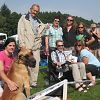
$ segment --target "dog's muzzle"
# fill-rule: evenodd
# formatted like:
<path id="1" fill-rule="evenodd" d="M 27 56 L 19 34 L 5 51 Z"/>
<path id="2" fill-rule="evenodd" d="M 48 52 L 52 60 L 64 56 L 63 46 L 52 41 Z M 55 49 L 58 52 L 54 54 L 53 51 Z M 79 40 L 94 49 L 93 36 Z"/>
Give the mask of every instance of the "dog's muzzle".
<path id="1" fill-rule="evenodd" d="M 32 56 L 25 56 L 24 62 L 25 60 L 25 65 L 33 68 L 36 66 L 36 61 L 34 57 Z"/>
<path id="2" fill-rule="evenodd" d="M 30 67 L 34 68 L 36 65 L 36 61 L 34 57 L 29 57 L 27 60 L 27 65 Z"/>

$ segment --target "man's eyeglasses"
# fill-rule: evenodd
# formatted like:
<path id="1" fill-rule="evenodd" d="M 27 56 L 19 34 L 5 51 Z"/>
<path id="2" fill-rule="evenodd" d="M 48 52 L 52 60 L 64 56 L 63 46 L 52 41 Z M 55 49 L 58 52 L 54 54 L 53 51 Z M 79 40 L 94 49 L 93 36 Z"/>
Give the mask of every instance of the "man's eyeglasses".
<path id="1" fill-rule="evenodd" d="M 79 44 L 80 45 L 74 45 L 77 46 L 83 46 Z"/>
<path id="2" fill-rule="evenodd" d="M 56 45 L 59 47 L 63 46 L 65 45 Z"/>
<path id="3" fill-rule="evenodd" d="M 74 20 L 68 19 L 66 20 L 68 21 L 72 21 Z"/>

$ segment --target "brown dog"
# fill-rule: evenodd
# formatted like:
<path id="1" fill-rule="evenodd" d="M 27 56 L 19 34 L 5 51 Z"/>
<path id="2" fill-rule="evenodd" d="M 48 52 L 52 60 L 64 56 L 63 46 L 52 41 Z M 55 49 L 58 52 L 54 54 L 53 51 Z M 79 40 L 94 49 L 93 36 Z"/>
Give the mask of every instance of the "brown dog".
<path id="1" fill-rule="evenodd" d="M 5 83 L 3 95 L 2 96 L 0 100 L 25 100 L 26 97 L 25 96 L 23 93 L 24 87 L 25 89 L 26 95 L 27 97 L 30 96 L 30 88 L 29 77 L 27 68 L 28 66 L 31 67 L 35 67 L 36 61 L 33 57 L 32 52 L 29 51 L 31 50 L 22 50 L 24 51 L 20 51 L 18 55 L 18 57 L 14 62 L 12 65 L 10 72 L 8 74 L 9 79 L 10 79 L 16 83 L 17 83 L 18 87 L 19 88 L 15 91 L 13 91 L 11 92 L 6 84 Z"/>

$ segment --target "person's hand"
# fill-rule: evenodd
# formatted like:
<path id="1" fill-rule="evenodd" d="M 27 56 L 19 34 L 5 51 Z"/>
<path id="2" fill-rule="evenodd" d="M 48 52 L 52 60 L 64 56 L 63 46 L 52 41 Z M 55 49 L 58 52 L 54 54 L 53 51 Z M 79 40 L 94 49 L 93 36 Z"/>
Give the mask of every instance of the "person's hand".
<path id="1" fill-rule="evenodd" d="M 61 63 L 60 62 L 56 62 L 57 66 L 61 66 Z"/>
<path id="2" fill-rule="evenodd" d="M 18 85 L 14 82 L 13 81 L 9 81 L 7 84 L 10 90 L 13 91 L 17 90 L 18 89 Z"/>
<path id="3" fill-rule="evenodd" d="M 98 33 L 97 32 L 96 28 L 92 33 L 94 34 Z"/>
<path id="4" fill-rule="evenodd" d="M 77 62 L 74 62 L 72 59 L 71 64 L 77 64 Z"/>

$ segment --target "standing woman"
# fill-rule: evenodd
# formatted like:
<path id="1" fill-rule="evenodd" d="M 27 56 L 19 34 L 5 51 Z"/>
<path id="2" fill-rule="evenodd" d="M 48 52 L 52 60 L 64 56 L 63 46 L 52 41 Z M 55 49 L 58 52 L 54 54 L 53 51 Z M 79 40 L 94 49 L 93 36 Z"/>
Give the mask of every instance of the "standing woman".
<path id="1" fill-rule="evenodd" d="M 16 46 L 16 42 L 15 39 L 11 38 L 8 38 L 5 43 L 4 46 L 5 49 L 4 50 L 0 52 L 0 80 L 2 81 L 3 80 L 8 86 L 11 91 L 18 89 L 17 88 L 17 84 L 9 79 L 7 76 L 8 73 L 11 67 L 12 62 L 13 64 L 14 59 L 12 55 L 14 51 Z M 0 90 L 0 97 L 2 94 L 3 90 L 1 86 L 0 87 L 1 92 Z"/>
<path id="2" fill-rule="evenodd" d="M 76 32 L 77 36 L 76 34 L 76 40 L 81 40 L 85 41 L 85 44 L 88 48 L 89 46 L 89 45 L 93 43 L 95 40 L 86 30 L 85 28 L 85 24 L 82 22 L 80 22 L 77 27 L 77 34 Z"/>
<path id="3" fill-rule="evenodd" d="M 99 48 L 100 50 L 100 45 L 98 39 L 99 37 L 100 39 L 100 34 L 97 30 L 96 24 L 91 24 L 90 34 L 91 34 L 93 38 L 94 36 L 95 41 L 90 45 L 90 49 L 92 52 L 96 57 L 100 56 L 100 55 L 98 55 L 100 51 Z"/>
<path id="4" fill-rule="evenodd" d="M 67 17 L 66 16 L 65 26 L 64 24 L 63 31 L 63 36 L 64 46 L 66 49 L 67 50 L 73 50 L 75 41 L 76 41 L 76 29 L 74 23 L 74 17 L 70 15 Z"/>

